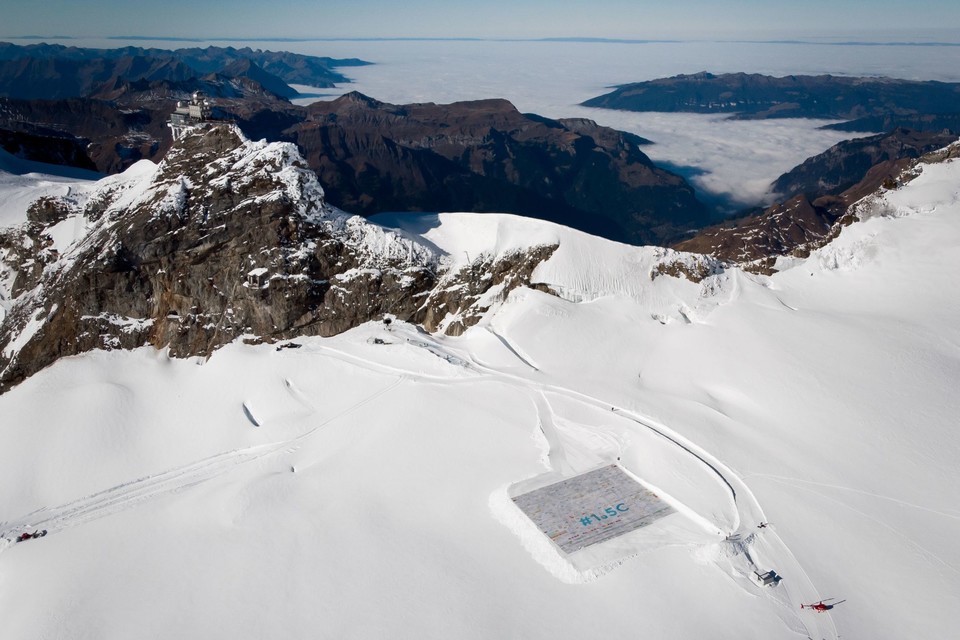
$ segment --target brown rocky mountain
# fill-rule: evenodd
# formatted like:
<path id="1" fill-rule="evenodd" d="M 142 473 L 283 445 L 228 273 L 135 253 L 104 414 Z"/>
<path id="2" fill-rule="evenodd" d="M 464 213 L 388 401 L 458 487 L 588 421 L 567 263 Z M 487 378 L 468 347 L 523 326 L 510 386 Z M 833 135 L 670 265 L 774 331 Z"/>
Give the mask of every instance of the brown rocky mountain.
<path id="1" fill-rule="evenodd" d="M 944 147 L 957 139 L 956 135 L 940 132 L 921 132 L 898 128 L 889 133 L 843 141 L 835 145 L 823 153 L 807 159 L 801 164 L 778 178 L 772 185 L 773 191 L 786 199 L 802 194 L 814 199 L 821 196 L 840 194 L 862 180 L 873 167 L 881 163 L 892 163 L 905 158 L 917 158 L 930 151 Z"/>
<path id="2" fill-rule="evenodd" d="M 88 159 L 103 173 L 117 173 L 140 159 L 161 160 L 172 140 L 165 122 L 174 103 L 199 87 L 215 98 L 214 115 L 236 122 L 249 138 L 296 142 L 325 187 L 333 205 L 361 214 L 389 211 L 438 211 L 509 212 L 548 220 L 628 243 L 659 243 L 704 225 L 709 213 L 683 178 L 655 166 L 639 148 L 646 140 L 580 119 L 553 120 L 520 113 L 504 99 L 449 104 L 388 105 L 355 93 L 304 108 L 274 97 L 251 80 L 213 76 L 197 82 L 142 81 L 112 85 L 103 100 L 26 101 L 0 98 L 0 128 L 73 139 L 86 146 Z"/>
<path id="3" fill-rule="evenodd" d="M 911 131 L 863 139 L 873 144 L 887 140 L 887 150 L 901 148 L 903 156 L 894 155 L 881 160 L 864 172 L 859 180 L 839 193 L 834 193 L 836 187 L 825 187 L 822 195 L 802 193 L 766 209 L 760 214 L 727 221 L 701 230 L 693 237 L 675 244 L 674 249 L 708 255 L 758 273 L 772 273 L 779 256 L 807 256 L 810 251 L 826 244 L 846 225 L 857 220 L 853 205 L 868 195 L 884 189 L 894 189 L 916 176 L 912 169 L 918 161 L 933 162 L 960 155 L 960 148 L 948 145 L 956 141 L 956 135 L 936 140 L 943 143 L 924 155 L 918 156 L 913 145 L 898 146 L 906 139 L 914 139 Z M 791 175 L 808 176 L 810 168 L 823 158 L 827 163 L 844 149 L 862 153 L 862 146 L 841 143 L 823 155 L 809 159 L 799 167 L 807 168 Z"/>
<path id="4" fill-rule="evenodd" d="M 528 282 L 535 266 L 552 254 L 553 246 L 534 247 L 527 253 L 480 260 L 459 272 L 443 271 L 434 251 L 415 241 L 328 206 L 315 176 L 291 143 L 248 142 L 233 125 L 204 125 L 176 144 L 157 168 L 140 165 L 134 172 L 106 178 L 87 190 L 77 187 L 68 197 L 38 200 L 29 210 L 26 224 L 0 232 L 0 294 L 10 305 L 0 324 L 0 393 L 61 357 L 101 348 L 167 347 L 173 356 L 204 355 L 235 339 L 275 341 L 302 335 L 332 335 L 388 313 L 400 319 L 422 323 L 425 328 L 456 333 L 477 321 L 486 308 L 480 301 L 491 287 L 498 287 L 501 296 Z M 80 229 L 75 238 L 63 239 L 63 228 Z"/>
<path id="5" fill-rule="evenodd" d="M 552 120 L 522 113 L 504 99 L 442 104 L 390 105 L 353 92 L 333 101 L 311 104 L 306 119 L 283 132 L 285 138 L 296 142 L 324 185 L 331 203 L 362 215 L 385 211 L 502 211 L 549 220 L 612 239 L 636 244 L 660 242 L 703 224 L 709 214 L 683 178 L 655 166 L 638 148 L 645 140 L 583 120 Z"/>
<path id="6" fill-rule="evenodd" d="M 96 167 L 87 155 L 86 146 L 83 142 L 71 136 L 65 136 L 53 134 L 47 135 L 0 129 L 0 147 L 13 156 L 42 163 L 75 167 L 95 171 Z"/>
<path id="7" fill-rule="evenodd" d="M 217 101 L 217 113 L 224 118 L 238 120 L 254 137 L 276 136 L 278 131 L 302 118 L 303 109 L 276 97 L 251 78 L 211 75 L 175 82 L 167 80 L 146 80 L 128 81 L 117 78 L 102 86 L 94 98 L 73 98 L 58 100 L 25 100 L 0 97 L 0 128 L 20 133 L 73 140 L 76 145 L 85 149 L 86 159 L 78 157 L 76 165 L 86 168 L 91 162 L 101 173 L 118 173 L 142 158 L 160 162 L 173 140 L 166 120 L 177 101 L 189 99 L 192 93 L 198 90 Z M 25 150 L 38 153 L 27 158 L 40 161 L 46 152 L 35 146 Z"/>

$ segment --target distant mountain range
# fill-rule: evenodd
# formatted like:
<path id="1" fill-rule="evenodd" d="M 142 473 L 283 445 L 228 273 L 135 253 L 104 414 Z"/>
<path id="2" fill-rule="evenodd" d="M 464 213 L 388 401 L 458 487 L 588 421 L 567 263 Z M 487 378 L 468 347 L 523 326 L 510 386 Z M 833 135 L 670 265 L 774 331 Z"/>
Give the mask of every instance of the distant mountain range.
<path id="1" fill-rule="evenodd" d="M 907 124 L 896 119 L 932 114 L 960 114 L 960 83 L 824 75 L 775 77 L 757 74 L 736 73 L 716 75 L 702 71 L 696 74 L 678 76 L 622 85 L 611 92 L 585 101 L 583 106 L 633 111 L 710 113 L 725 113 L 739 119 L 793 118 L 817 118 L 861 121 L 861 125 L 873 127 L 891 117 L 889 128 Z M 957 127 L 957 119 L 951 118 L 942 122 Z"/>
<path id="2" fill-rule="evenodd" d="M 340 67 L 371 64 L 357 59 L 337 59 L 255 49 L 226 47 L 188 48 L 173 50 L 133 47 L 113 49 L 94 49 L 45 44 L 23 46 L 0 42 L 0 97 L 27 99 L 60 99 L 78 97 L 97 97 L 124 83 L 147 81 L 185 82 L 216 81 L 223 78 L 252 80 L 274 96 L 288 99 L 299 94 L 288 83 L 325 87 L 350 80 L 333 69 Z"/>
<path id="3" fill-rule="evenodd" d="M 235 122 L 248 138 L 295 143 L 324 187 L 329 203 L 360 215 L 399 211 L 509 212 L 559 223 L 596 235 L 632 244 L 665 244 L 684 240 L 683 248 L 741 261 L 723 247 L 745 248 L 743 234 L 712 226 L 717 220 L 683 178 L 653 164 L 639 148 L 650 141 L 582 119 L 550 119 L 522 113 L 504 99 L 446 104 L 389 105 L 355 92 L 334 100 L 303 107 L 289 103 L 286 79 L 317 85 L 336 76 L 329 66 L 363 62 L 230 48 L 164 50 L 129 47 L 113 51 L 47 45 L 24 47 L 0 44 L 0 71 L 7 69 L 24 92 L 64 93 L 57 99 L 0 97 L 0 144 L 13 155 L 117 173 L 141 159 L 161 160 L 172 142 L 166 122 L 175 102 L 200 89 L 214 100 L 214 118 Z M 937 126 L 960 129 L 960 113 L 924 114 L 919 109 L 956 109 L 957 84 L 821 76 L 777 78 L 744 74 L 715 75 L 704 73 L 620 87 L 616 93 L 587 102 L 671 111 L 725 112 L 740 117 L 845 117 L 880 125 L 904 121 L 922 124 L 922 132 L 897 130 L 886 135 L 843 143 L 782 176 L 771 188 L 785 199 L 755 219 L 740 217 L 733 227 L 758 224 L 750 260 L 789 252 L 807 241 L 809 233 L 794 237 L 779 226 L 795 214 L 817 221 L 806 226 L 820 233 L 830 228 L 851 200 L 847 195 L 875 189 L 908 161 L 953 140 Z"/>
<path id="4" fill-rule="evenodd" d="M 0 99 L 0 131 L 7 129 L 7 151 L 28 159 L 59 158 L 106 173 L 117 173 L 140 159 L 161 160 L 172 142 L 166 122 L 175 102 L 199 87 L 214 97 L 214 116 L 235 122 L 249 138 L 295 142 L 320 179 L 332 204 L 362 215 L 394 211 L 442 211 L 509 212 L 549 220 L 612 239 L 635 244 L 667 242 L 711 222 L 710 213 L 683 178 L 654 165 L 639 147 L 649 141 L 581 119 L 553 120 L 520 112 L 506 100 L 489 100 L 448 104 L 390 105 L 357 93 L 302 108 L 263 90 L 261 85 L 248 78 L 229 78 L 217 74 L 202 81 L 141 80 L 115 83 L 101 90 L 99 97 L 50 100 Z M 68 155 L 67 149 L 85 149 L 87 158 Z"/>
<path id="5" fill-rule="evenodd" d="M 654 243 L 676 237 L 709 221 L 709 210 L 698 201 L 691 186 L 679 176 L 658 167 L 638 148 L 644 139 L 581 119 L 549 119 L 520 112 L 507 100 L 485 100 L 453 103 L 396 105 L 382 103 L 356 92 L 329 102 L 318 102 L 308 106 L 306 117 L 281 134 L 297 144 L 320 179 L 332 204 L 363 215 L 386 211 L 440 211 L 511 212 L 548 220 L 605 237 L 633 244 Z"/>

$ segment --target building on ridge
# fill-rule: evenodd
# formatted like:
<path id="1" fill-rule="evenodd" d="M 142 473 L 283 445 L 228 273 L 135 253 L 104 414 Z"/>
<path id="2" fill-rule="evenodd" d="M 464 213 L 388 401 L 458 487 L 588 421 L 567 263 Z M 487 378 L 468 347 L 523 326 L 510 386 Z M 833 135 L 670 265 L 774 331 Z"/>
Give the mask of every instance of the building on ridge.
<path id="1" fill-rule="evenodd" d="M 167 124 L 171 128 L 174 140 L 178 140 L 184 136 L 187 129 L 197 124 L 211 119 L 211 109 L 209 101 L 205 98 L 203 92 L 198 90 L 193 93 L 190 101 L 178 101 L 176 109 L 172 112 Z"/>

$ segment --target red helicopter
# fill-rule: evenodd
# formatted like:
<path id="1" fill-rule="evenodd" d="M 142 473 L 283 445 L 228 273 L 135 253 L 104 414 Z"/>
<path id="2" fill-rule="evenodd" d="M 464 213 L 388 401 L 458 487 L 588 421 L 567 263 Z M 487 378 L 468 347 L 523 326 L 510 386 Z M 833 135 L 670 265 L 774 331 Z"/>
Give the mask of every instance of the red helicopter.
<path id="1" fill-rule="evenodd" d="M 835 600 L 835 598 L 828 598 L 812 604 L 800 604 L 801 609 L 811 609 L 819 613 L 827 612 L 835 607 L 838 604 L 844 601 L 830 603 L 830 601 Z"/>

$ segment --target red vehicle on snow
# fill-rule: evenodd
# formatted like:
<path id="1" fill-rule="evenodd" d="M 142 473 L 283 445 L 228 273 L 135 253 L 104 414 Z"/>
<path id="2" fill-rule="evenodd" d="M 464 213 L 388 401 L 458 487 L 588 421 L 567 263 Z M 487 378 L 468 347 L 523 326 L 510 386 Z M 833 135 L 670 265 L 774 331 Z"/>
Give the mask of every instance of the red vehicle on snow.
<path id="1" fill-rule="evenodd" d="M 15 540 L 18 542 L 22 542 L 27 540 L 39 538 L 44 536 L 47 534 L 47 530 L 40 531 L 36 531 L 32 533 L 23 533 Z"/>
<path id="2" fill-rule="evenodd" d="M 835 602 L 831 603 L 830 601 L 835 600 L 835 598 L 828 598 L 812 604 L 801 604 L 801 609 L 811 609 L 816 612 L 821 613 L 826 612 L 834 608 L 838 604 L 845 601 Z"/>

